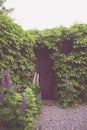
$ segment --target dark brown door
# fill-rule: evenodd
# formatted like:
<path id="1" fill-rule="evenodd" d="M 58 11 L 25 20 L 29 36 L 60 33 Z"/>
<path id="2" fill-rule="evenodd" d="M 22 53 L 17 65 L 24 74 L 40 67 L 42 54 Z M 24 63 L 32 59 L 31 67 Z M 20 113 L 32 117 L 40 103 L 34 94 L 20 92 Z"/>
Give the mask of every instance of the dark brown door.
<path id="1" fill-rule="evenodd" d="M 41 49 L 37 49 L 35 50 L 36 56 L 36 70 L 38 74 L 39 72 L 39 81 L 41 94 L 41 98 L 46 100 L 50 100 L 54 99 L 54 77 L 52 71 L 52 64 L 50 58 L 50 53 L 48 49 L 46 48 L 39 48 Z"/>

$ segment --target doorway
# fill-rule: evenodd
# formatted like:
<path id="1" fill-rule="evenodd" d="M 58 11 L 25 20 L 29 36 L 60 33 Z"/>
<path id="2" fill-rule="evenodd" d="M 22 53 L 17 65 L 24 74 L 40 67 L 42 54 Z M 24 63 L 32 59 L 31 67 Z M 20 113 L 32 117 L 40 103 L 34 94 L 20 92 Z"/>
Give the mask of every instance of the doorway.
<path id="1" fill-rule="evenodd" d="M 35 60 L 36 64 L 35 62 L 36 66 L 36 70 L 39 75 L 39 82 L 41 95 L 41 99 L 44 100 L 53 100 L 54 98 L 54 89 L 55 91 L 54 86 L 54 82 L 55 78 L 54 80 L 54 75 L 52 71 L 52 62 L 50 58 L 50 50 L 47 50 L 49 49 L 42 47 L 44 48 L 37 48 L 35 49 L 36 61 Z"/>

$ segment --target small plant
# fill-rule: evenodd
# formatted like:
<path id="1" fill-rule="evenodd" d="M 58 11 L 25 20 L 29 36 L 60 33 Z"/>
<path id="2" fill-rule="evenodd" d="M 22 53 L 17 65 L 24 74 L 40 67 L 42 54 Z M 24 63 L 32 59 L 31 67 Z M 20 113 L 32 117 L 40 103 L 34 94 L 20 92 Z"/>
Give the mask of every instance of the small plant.
<path id="1" fill-rule="evenodd" d="M 5 73 L 3 69 L 2 71 L 1 81 L 0 90 L 0 122 L 3 122 L 6 127 L 6 130 L 33 130 L 35 127 L 35 121 L 36 117 L 38 114 L 40 106 L 36 98 L 36 97 L 30 88 L 24 89 L 26 90 L 22 93 L 18 92 L 18 91 L 17 87 L 13 87 L 11 81 L 10 77 L 10 73 L 9 69 L 5 75 Z"/>

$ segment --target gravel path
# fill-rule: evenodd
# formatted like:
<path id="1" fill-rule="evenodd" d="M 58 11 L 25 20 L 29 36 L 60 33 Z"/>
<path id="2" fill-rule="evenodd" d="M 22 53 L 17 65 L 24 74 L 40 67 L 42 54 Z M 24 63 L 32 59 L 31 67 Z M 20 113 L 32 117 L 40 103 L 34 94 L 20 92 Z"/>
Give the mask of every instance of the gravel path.
<path id="1" fill-rule="evenodd" d="M 41 110 L 40 117 L 40 119 L 36 122 L 36 126 L 37 126 L 36 130 L 87 130 L 87 105 L 81 105 L 76 108 L 70 108 L 62 109 L 58 107 L 54 104 L 48 105 L 50 104 L 46 104 L 44 105 L 43 106 Z"/>

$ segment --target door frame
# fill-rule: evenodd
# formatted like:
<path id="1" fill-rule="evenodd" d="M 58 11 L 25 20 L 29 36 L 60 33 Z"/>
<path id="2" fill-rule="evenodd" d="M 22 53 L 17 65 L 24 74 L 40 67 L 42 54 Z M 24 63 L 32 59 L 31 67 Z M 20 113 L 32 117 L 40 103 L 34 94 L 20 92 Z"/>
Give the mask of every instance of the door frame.
<path id="1" fill-rule="evenodd" d="M 55 85 L 56 82 L 55 75 L 52 69 L 52 64 L 54 63 L 51 63 L 51 71 L 53 75 L 53 85 L 54 83 L 53 89 L 54 87 L 53 99 L 50 100 L 56 100 L 56 83 Z M 42 50 L 46 49 L 48 52 L 49 50 L 48 55 L 50 55 L 52 51 L 52 49 L 48 49 L 47 47 L 36 47 L 35 49 L 34 47 L 34 51 L 36 58 L 37 61 L 36 51 L 37 53 L 37 51 L 42 49 Z M 41 98 L 42 96 L 41 93 L 42 95 L 41 90 L 41 85 L 40 87 L 40 91 L 39 94 Z M 45 100 L 49 100 L 51 99 L 47 99 Z M 52 62 L 51 58 L 50 61 Z M 35 63 L 36 66 L 36 61 Z M 41 99 L 43 100 L 42 97 Z M 36 69 L 36 71 L 37 71 L 37 70 Z M 40 78 L 40 77 L 39 76 L 39 78 Z M 40 80 L 39 81 L 40 83 Z"/>

